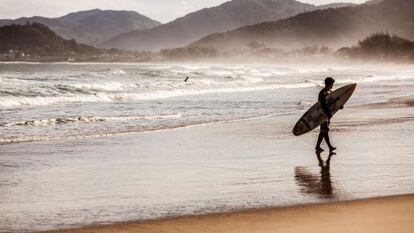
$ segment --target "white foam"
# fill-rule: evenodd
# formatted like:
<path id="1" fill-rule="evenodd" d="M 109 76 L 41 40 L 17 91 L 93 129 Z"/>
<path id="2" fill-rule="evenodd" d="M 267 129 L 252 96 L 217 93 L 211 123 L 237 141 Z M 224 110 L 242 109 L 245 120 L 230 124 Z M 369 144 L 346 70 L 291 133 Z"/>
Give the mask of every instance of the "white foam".
<path id="1" fill-rule="evenodd" d="M 272 68 L 266 67 L 226 66 L 188 65 L 143 64 L 145 65 L 136 65 L 139 70 L 138 74 L 133 72 L 127 73 L 123 70 L 118 68 L 102 76 L 102 72 L 69 72 L 61 74 L 59 72 L 30 74 L 24 73 L 16 73 L 10 77 L 0 77 L 0 91 L 4 92 L 0 99 L 0 108 L 8 108 L 26 106 L 37 106 L 81 102 L 108 102 L 153 100 L 195 95 L 222 93 L 259 91 L 285 88 L 286 89 L 316 87 L 324 86 L 321 80 L 309 79 L 313 72 L 326 72 L 330 70 L 325 67 L 298 67 L 292 68 L 276 67 Z M 367 83 L 398 80 L 414 80 L 413 72 L 406 71 L 390 75 L 361 76 L 357 78 L 344 78 L 340 77 L 336 78 L 339 84 L 348 83 Z M 195 72 L 199 73 L 194 77 L 190 77 L 189 81 L 185 82 L 173 70 Z M 140 76 L 140 72 L 149 72 L 160 69 L 164 71 L 161 77 L 157 76 L 152 77 Z M 290 73 L 292 77 L 281 77 L 277 74 Z M 34 75 L 41 78 L 28 81 L 26 81 Z M 120 78 L 117 74 L 126 73 Z M 339 70 L 342 67 L 334 67 Z"/>
<path id="2" fill-rule="evenodd" d="M 348 83 L 369 83 L 385 81 L 389 81 L 408 80 L 414 80 L 414 75 L 399 75 L 396 74 L 392 75 L 379 75 L 365 76 L 360 78 L 352 79 L 337 79 L 336 81 L 341 84 Z"/>
<path id="3" fill-rule="evenodd" d="M 19 126 L 42 126 L 62 124 L 75 123 L 90 123 L 108 121 L 120 121 L 143 120 L 150 120 L 173 119 L 177 119 L 183 116 L 179 113 L 175 114 L 153 115 L 145 115 L 123 116 L 115 116 L 111 117 L 101 116 L 88 116 L 66 117 L 59 117 L 46 119 L 9 122 L 0 123 L 0 126 L 6 127 Z"/>
<path id="4" fill-rule="evenodd" d="M 169 98 L 186 96 L 195 95 L 200 95 L 220 93 L 248 92 L 255 91 L 260 91 L 278 89 L 287 89 L 306 88 L 315 86 L 314 84 L 308 83 L 298 83 L 294 84 L 274 84 L 263 86 L 247 86 L 222 88 L 212 89 L 184 89 L 156 91 L 150 92 L 131 94 L 132 93 L 127 93 L 119 97 L 122 99 L 141 100 L 145 100 L 162 99 Z"/>
<path id="5" fill-rule="evenodd" d="M 120 91 L 124 90 L 125 86 L 125 84 L 118 82 L 108 81 L 110 82 L 100 83 L 81 83 L 71 84 L 67 86 L 72 86 L 76 88 L 93 90 L 110 91 Z"/>
<path id="6" fill-rule="evenodd" d="M 310 79 L 304 81 L 307 83 L 310 83 L 315 85 L 316 86 L 321 87 L 325 86 L 324 85 L 323 81 L 317 80 L 308 80 Z"/>
<path id="7" fill-rule="evenodd" d="M 116 75 L 123 75 L 127 73 L 123 70 L 121 69 L 116 69 L 114 70 L 110 70 L 110 73 Z"/>
<path id="8" fill-rule="evenodd" d="M 13 96 L 1 97 L 0 107 L 7 108 L 19 106 L 42 106 L 63 103 L 86 102 L 113 102 L 126 101 L 153 100 L 195 95 L 201 95 L 219 93 L 247 92 L 252 91 L 259 91 L 277 89 L 282 89 L 305 88 L 315 86 L 314 84 L 310 83 L 280 84 L 274 84 L 255 86 L 246 86 L 240 83 L 235 87 L 211 88 L 213 87 L 202 89 L 201 87 L 189 88 L 176 88 L 173 83 L 164 82 L 163 86 L 168 89 L 161 90 L 150 90 L 139 93 L 133 92 L 123 92 L 119 93 L 103 92 L 99 92 L 95 94 L 74 94 L 62 96 L 38 96 L 32 97 L 18 96 Z M 98 87 L 96 86 L 87 84 L 83 87 Z M 207 84 L 209 82 L 205 82 L 205 84 L 210 85 L 213 83 Z"/>
<path id="9" fill-rule="evenodd" d="M 249 82 L 254 83 L 259 83 L 264 82 L 264 79 L 260 77 L 250 76 L 245 76 L 244 79 Z"/>
<path id="10" fill-rule="evenodd" d="M 102 93 L 98 93 L 95 95 L 83 95 L 61 96 L 55 96 L 45 97 L 41 96 L 31 97 L 0 97 L 1 101 L 0 103 L 0 107 L 7 108 L 19 106 L 42 106 L 60 103 L 86 102 L 106 102 L 117 101 L 112 97 Z"/>
<path id="11" fill-rule="evenodd" d="M 143 115 L 133 116 L 125 116 L 107 117 L 101 117 L 106 121 L 121 121 L 140 120 L 144 119 L 149 120 L 170 119 L 177 119 L 182 117 L 181 113 L 177 113 L 177 114 L 156 115 L 149 115 L 141 116 Z"/>

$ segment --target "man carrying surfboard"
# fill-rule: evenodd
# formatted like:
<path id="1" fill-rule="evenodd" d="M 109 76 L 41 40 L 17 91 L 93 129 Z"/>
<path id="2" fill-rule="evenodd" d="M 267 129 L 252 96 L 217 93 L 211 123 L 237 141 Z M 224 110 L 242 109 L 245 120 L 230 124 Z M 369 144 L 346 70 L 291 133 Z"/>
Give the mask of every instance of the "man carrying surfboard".
<path id="1" fill-rule="evenodd" d="M 331 108 L 328 103 L 327 100 L 327 96 L 333 91 L 331 91 L 335 82 L 335 80 L 331 77 L 327 77 L 324 82 L 325 82 L 325 86 L 320 92 L 318 97 L 318 101 L 320 104 L 323 110 L 326 114 L 328 116 L 328 120 L 323 123 L 320 127 L 320 135 L 319 133 L 317 144 L 315 148 L 317 152 L 320 152 L 324 150 L 320 147 L 323 139 L 325 139 L 330 151 L 334 151 L 336 148 L 330 143 L 329 134 L 328 135 L 329 131 L 330 120 L 332 117 Z M 342 106 L 341 109 L 343 108 Z"/>
<path id="2" fill-rule="evenodd" d="M 333 78 L 329 77 L 325 79 L 325 87 L 321 91 L 318 97 L 318 102 L 311 107 L 297 122 L 292 130 L 292 132 L 295 136 L 299 136 L 309 132 L 316 128 L 320 125 L 320 132 L 317 144 L 315 148 L 318 153 L 324 150 L 320 146 L 323 139 L 327 142 L 330 150 L 332 151 L 336 149 L 330 142 L 328 133 L 329 131 L 329 125 L 331 117 L 341 109 L 350 98 L 356 88 L 357 84 L 355 83 L 349 84 L 339 88 L 333 92 L 331 91 L 335 81 Z"/>

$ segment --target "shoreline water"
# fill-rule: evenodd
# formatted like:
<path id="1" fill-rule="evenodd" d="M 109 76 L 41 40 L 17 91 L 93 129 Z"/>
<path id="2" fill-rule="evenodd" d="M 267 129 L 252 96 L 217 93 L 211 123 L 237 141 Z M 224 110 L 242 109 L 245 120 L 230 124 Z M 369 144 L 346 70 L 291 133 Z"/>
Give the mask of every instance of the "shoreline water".
<path id="1" fill-rule="evenodd" d="M 400 195 L 368 198 L 355 200 L 339 201 L 326 203 L 312 204 L 278 207 L 259 209 L 251 209 L 229 212 L 183 216 L 142 221 L 133 221 L 113 223 L 108 225 L 92 225 L 79 228 L 66 229 L 46 231 L 40 231 L 35 233 L 82 233 L 86 232 L 90 233 L 129 232 L 195 232 L 220 232 L 224 233 L 231 232 L 304 232 L 332 232 L 332 230 L 339 233 L 344 232 L 362 232 L 361 229 L 366 233 L 371 232 L 387 232 L 392 228 L 394 233 L 412 232 L 414 229 L 414 223 L 410 220 L 414 215 L 414 194 Z M 347 222 L 355 225 L 347 226 L 343 225 L 341 226 L 337 225 L 338 222 Z M 364 217 L 358 221 L 359 215 Z M 365 223 L 361 226 L 359 223 Z M 308 221 L 312 221 L 311 225 Z"/>
<path id="2" fill-rule="evenodd" d="M 76 135 L 64 137 L 31 139 L 26 141 L 0 141 L 0 146 L 4 145 L 8 145 L 18 143 L 43 142 L 62 140 L 68 141 L 72 140 L 89 139 L 95 139 L 109 137 L 125 136 L 128 135 L 142 133 L 149 133 L 166 131 L 171 130 L 176 130 L 184 128 L 189 128 L 193 127 L 211 125 L 211 124 L 226 123 L 245 121 L 264 118 L 269 117 L 281 115 L 282 114 L 266 114 L 268 115 L 257 116 L 242 118 L 227 120 L 220 120 L 209 122 L 203 122 L 184 125 L 172 127 L 159 128 L 142 130 L 143 131 L 132 131 L 118 132 L 114 133 L 108 132 L 107 134 L 89 135 Z M 289 113 L 283 113 L 284 115 Z"/>

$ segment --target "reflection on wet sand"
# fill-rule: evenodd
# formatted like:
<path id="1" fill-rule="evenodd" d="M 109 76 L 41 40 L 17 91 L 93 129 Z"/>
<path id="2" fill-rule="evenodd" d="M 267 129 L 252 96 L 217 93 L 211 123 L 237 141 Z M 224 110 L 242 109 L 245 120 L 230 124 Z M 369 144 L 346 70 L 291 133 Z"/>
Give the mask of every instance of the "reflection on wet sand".
<path id="1" fill-rule="evenodd" d="M 335 153 L 331 152 L 327 159 L 325 163 L 321 156 L 321 152 L 315 152 L 319 163 L 320 171 L 320 175 L 316 175 L 311 172 L 305 167 L 295 167 L 295 179 L 300 189 L 300 192 L 306 194 L 315 194 L 319 195 L 323 198 L 334 198 L 334 189 L 332 183 L 330 172 L 330 164 L 331 158 Z"/>

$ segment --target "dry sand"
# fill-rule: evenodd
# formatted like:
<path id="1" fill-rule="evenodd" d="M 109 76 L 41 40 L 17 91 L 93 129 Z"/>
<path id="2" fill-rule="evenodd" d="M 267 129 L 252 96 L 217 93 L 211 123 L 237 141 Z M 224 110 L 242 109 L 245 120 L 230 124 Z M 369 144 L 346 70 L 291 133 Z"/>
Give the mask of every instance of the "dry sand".
<path id="1" fill-rule="evenodd" d="M 82 233 L 90 233 L 94 232 L 101 233 L 185 233 L 241 233 L 245 232 L 254 233 L 276 232 L 281 233 L 300 233 L 304 232 L 311 233 L 322 233 L 326 232 L 345 233 L 345 232 L 354 233 L 362 232 L 367 233 L 414 233 L 414 195 L 406 195 L 404 196 L 398 196 L 354 201 L 324 204 L 258 210 L 254 210 L 232 213 L 213 214 L 197 216 L 192 216 L 143 222 L 135 222 L 123 223 L 105 226 L 96 226 L 79 229 L 51 232 Z"/>

